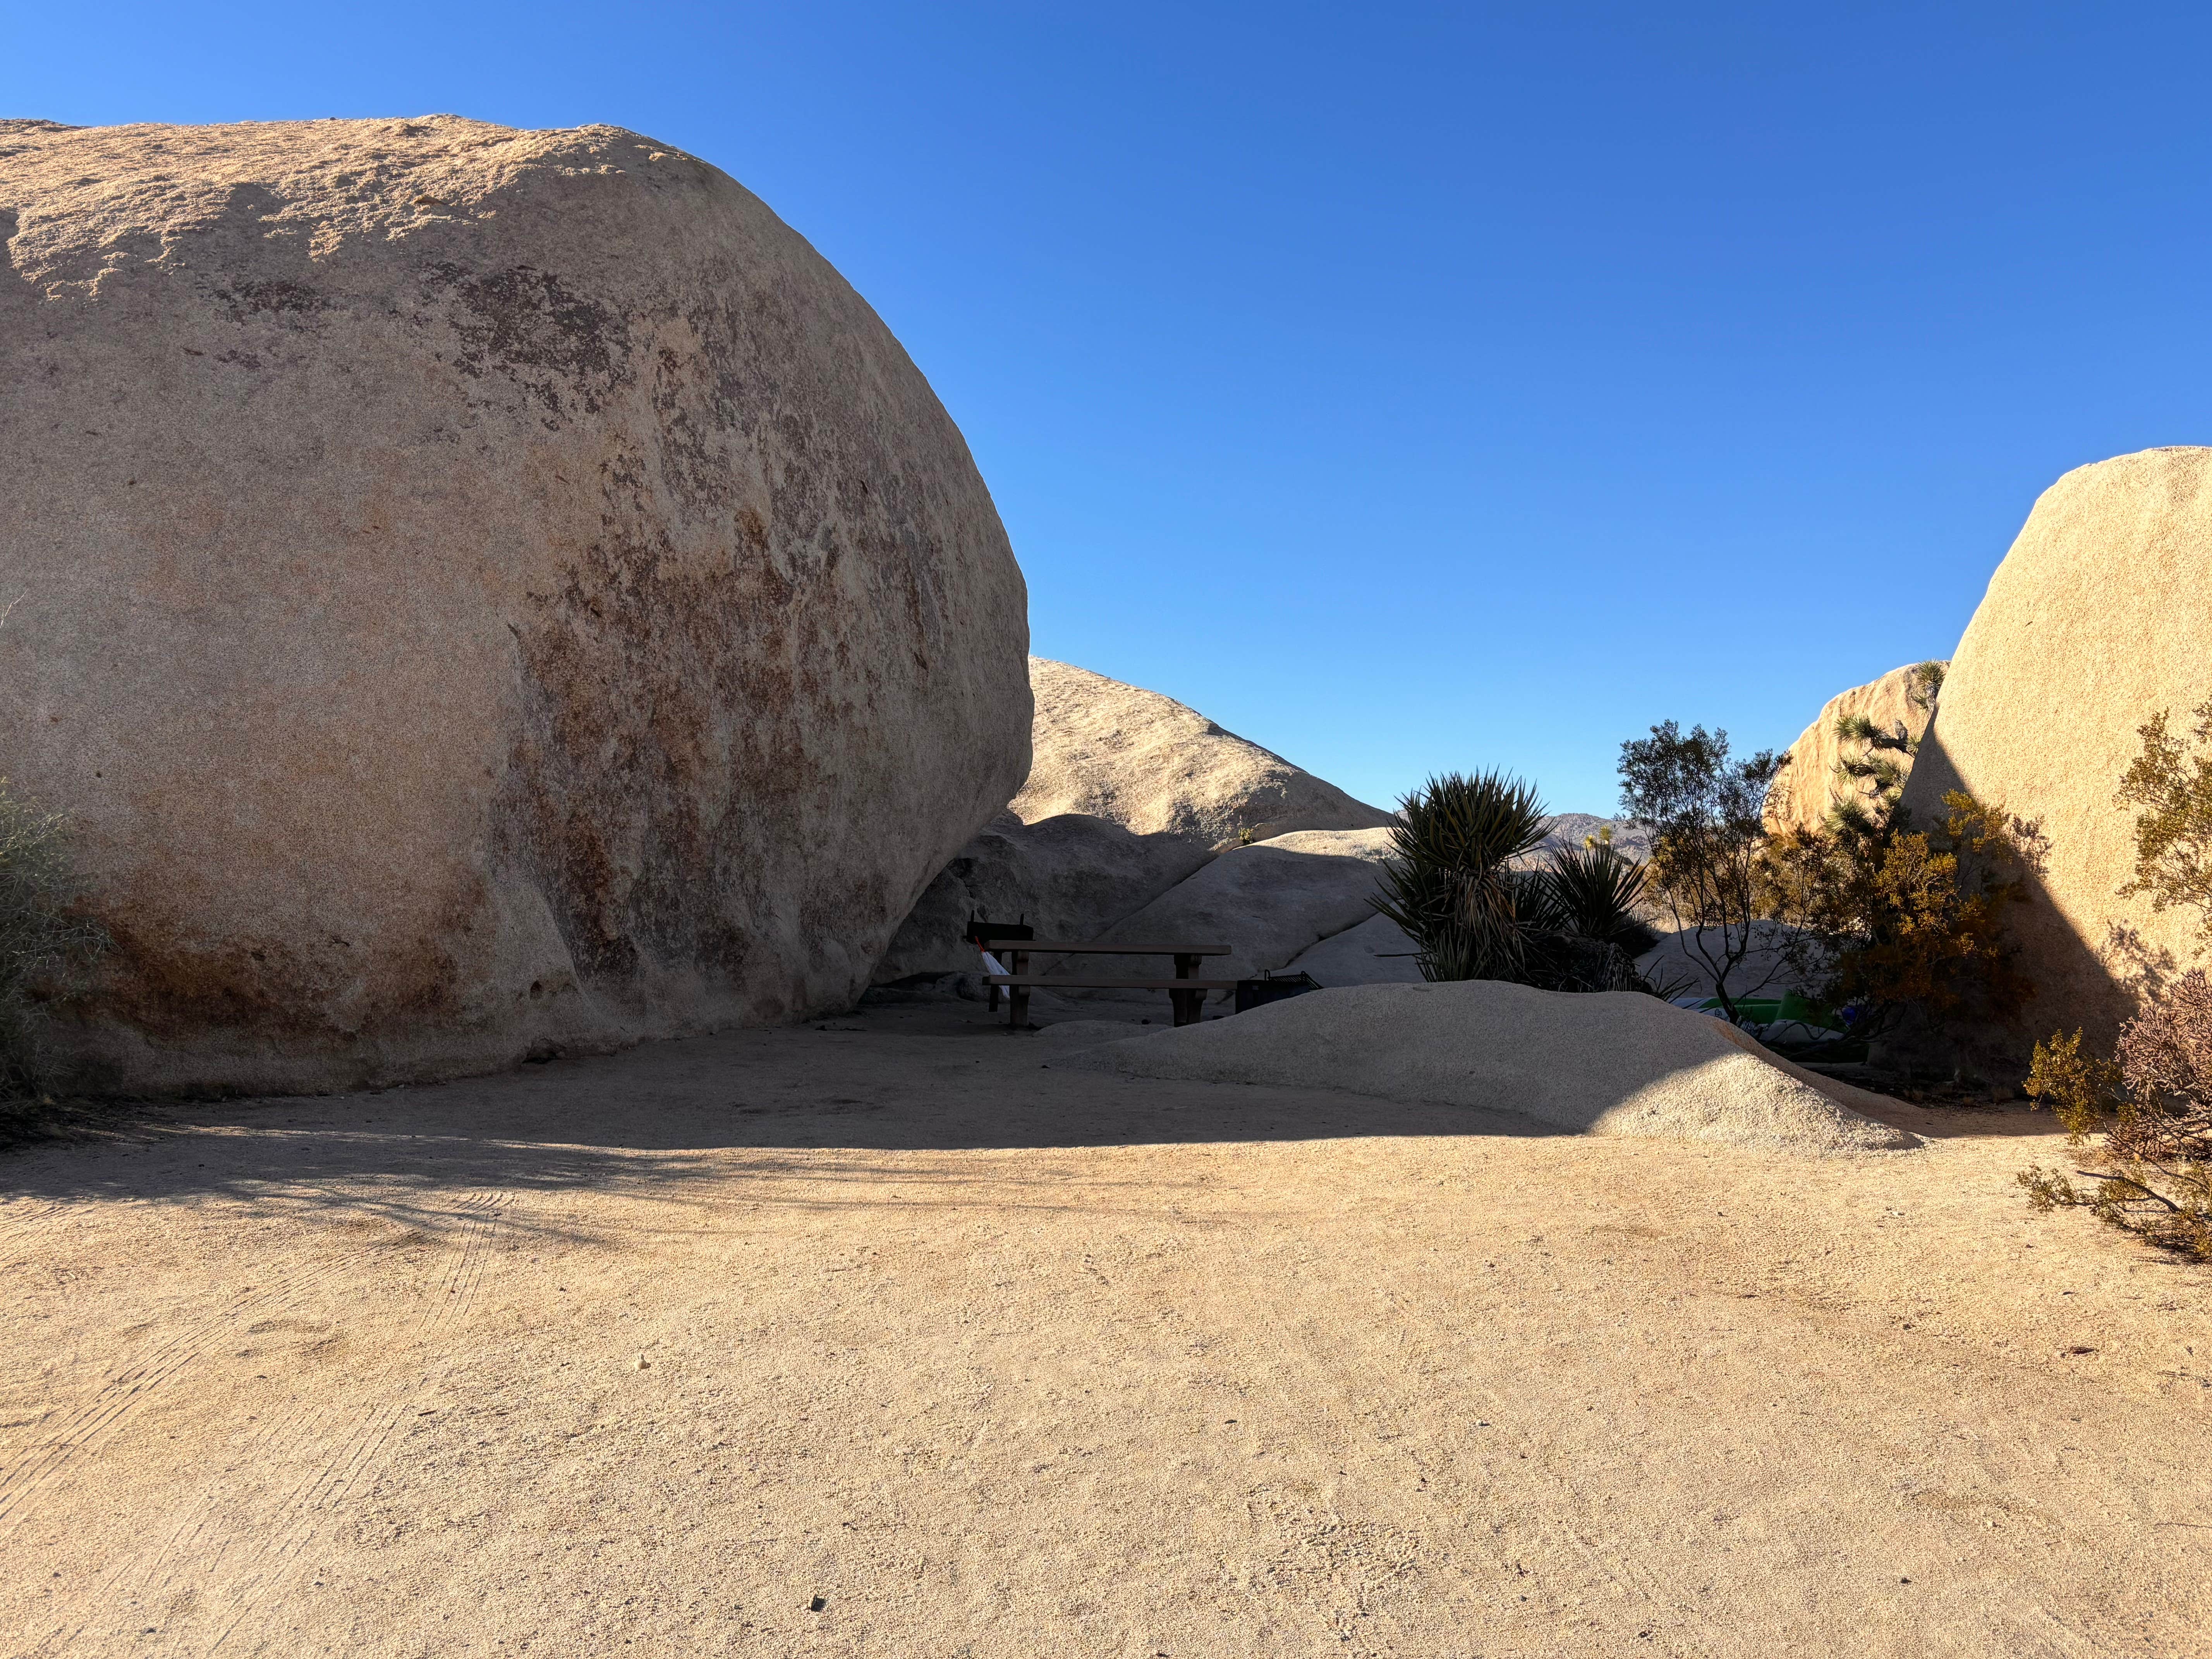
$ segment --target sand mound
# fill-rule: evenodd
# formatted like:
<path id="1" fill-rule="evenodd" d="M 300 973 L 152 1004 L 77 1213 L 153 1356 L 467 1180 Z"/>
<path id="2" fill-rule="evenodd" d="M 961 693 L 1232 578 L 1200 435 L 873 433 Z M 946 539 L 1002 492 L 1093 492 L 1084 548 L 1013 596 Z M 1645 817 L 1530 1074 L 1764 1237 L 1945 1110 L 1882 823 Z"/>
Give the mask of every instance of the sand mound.
<path id="1" fill-rule="evenodd" d="M 1150 1034 L 1146 1027 L 1135 1020 L 1082 1018 L 1058 1021 L 1038 1030 L 1033 1046 L 1047 1053 L 1091 1048 L 1103 1044 Z"/>
<path id="2" fill-rule="evenodd" d="M 1512 1111 L 1573 1132 L 1667 1137 L 1811 1152 L 1899 1149 L 1918 1145 L 1914 1136 L 1847 1109 L 1844 1097 L 1869 1098 L 1765 1057 L 1720 1022 L 1633 994 L 1559 994 L 1492 981 L 1436 984 L 1364 986 L 1316 993 L 1233 1018 L 1103 1044 L 1056 1058 L 1053 1064 L 1139 1077 L 1332 1088 L 1387 1098 Z"/>

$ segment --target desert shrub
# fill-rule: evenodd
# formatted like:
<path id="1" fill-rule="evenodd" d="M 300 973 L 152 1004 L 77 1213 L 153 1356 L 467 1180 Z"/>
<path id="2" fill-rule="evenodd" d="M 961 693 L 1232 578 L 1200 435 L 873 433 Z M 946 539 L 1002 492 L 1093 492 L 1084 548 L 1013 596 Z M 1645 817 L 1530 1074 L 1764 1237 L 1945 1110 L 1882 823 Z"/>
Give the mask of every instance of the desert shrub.
<path id="1" fill-rule="evenodd" d="M 1501 773 L 1439 775 L 1403 802 L 1375 906 L 1414 939 L 1422 973 L 1430 981 L 1494 978 L 1565 991 L 1638 989 L 1631 950 L 1648 947 L 1650 933 L 1633 913 L 1643 890 L 1642 871 L 1608 846 L 1552 853 L 1542 865 L 1520 867 L 1546 839 L 1549 817 L 1532 787 Z"/>
<path id="2" fill-rule="evenodd" d="M 1705 966 L 1725 1015 L 1736 1020 L 1738 1002 L 1771 982 L 1776 969 L 1749 964 L 1767 905 L 1760 860 L 1767 838 L 1763 816 L 1766 793 L 1787 760 L 1771 750 L 1733 760 L 1726 732 L 1695 727 L 1686 735 L 1672 720 L 1650 728 L 1650 738 L 1624 742 L 1620 766 L 1623 815 L 1653 836 L 1648 881 L 1660 905 L 1673 919 L 1688 953 Z"/>
<path id="3" fill-rule="evenodd" d="M 70 860 L 66 822 L 61 816 L 43 812 L 0 779 L 0 1099 L 35 1096 L 48 1082 L 41 1036 L 50 1003 L 79 986 L 107 943 L 104 932 L 78 911 L 79 887 Z"/>
<path id="4" fill-rule="evenodd" d="M 2154 910 L 2162 912 L 2179 904 L 2199 911 L 2199 940 L 2212 943 L 2212 700 L 2193 710 L 2194 753 L 2168 733 L 2169 713 L 2162 711 L 2137 730 L 2144 747 L 2123 777 L 2116 799 L 2142 808 L 2135 823 L 2136 866 L 2134 878 L 2119 890 L 2122 896 L 2148 895 Z"/>
<path id="5" fill-rule="evenodd" d="M 2064 1172 L 2033 1167 L 2018 1176 L 2035 1208 L 2086 1207 L 2108 1224 L 2198 1261 L 2212 1261 L 2212 982 L 2199 968 L 2146 997 L 2136 1015 L 2122 1027 L 2112 1059 L 2082 1054 L 2082 1033 L 2052 1036 L 2037 1046 L 2027 1088 L 2032 1100 L 2054 1106 L 2082 1165 L 2072 1173 L 2096 1184 L 2077 1188 Z M 2179 906 L 2197 910 L 2199 945 L 2212 941 L 2212 701 L 2197 708 L 2190 745 L 2172 738 L 2164 710 L 2137 730 L 2144 746 L 2121 780 L 2117 802 L 2137 806 L 2135 870 L 2121 895 L 2147 894 L 2158 911 Z"/>
<path id="6" fill-rule="evenodd" d="M 1927 830 L 1916 830 L 1893 789 L 1846 797 L 1820 828 L 1779 833 L 1762 852 L 1759 871 L 1765 910 L 1792 929 L 1787 959 L 1824 1004 L 1837 1010 L 1857 1036 L 1877 1037 L 1911 1015 L 1938 1029 L 1960 1018 L 2003 1019 L 2018 1012 L 2030 988 L 2003 926 L 2006 910 L 2027 896 L 2027 877 L 2040 857 L 2036 827 L 1959 791 L 1945 795 L 1943 817 Z"/>
<path id="7" fill-rule="evenodd" d="M 2072 1172 L 2094 1185 L 2077 1188 L 2065 1172 L 2032 1167 L 2017 1176 L 2034 1208 L 2085 1207 L 2107 1224 L 2195 1260 L 2212 1262 L 2212 982 L 2194 969 L 2122 1029 L 2116 1061 L 2083 1054 L 2081 1031 L 2038 1043 L 2027 1088 L 2032 1100 L 2054 1107 L 2082 1164 Z"/>

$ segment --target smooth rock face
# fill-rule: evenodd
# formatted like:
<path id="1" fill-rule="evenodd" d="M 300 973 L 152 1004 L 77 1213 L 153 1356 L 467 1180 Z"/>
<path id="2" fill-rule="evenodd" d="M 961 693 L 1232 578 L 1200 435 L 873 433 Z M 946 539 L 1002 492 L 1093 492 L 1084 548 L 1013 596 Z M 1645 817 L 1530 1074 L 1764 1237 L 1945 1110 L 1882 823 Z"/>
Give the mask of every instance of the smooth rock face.
<path id="1" fill-rule="evenodd" d="M 1182 838 L 1165 835 L 1138 836 L 1109 821 L 1082 814 L 1062 814 L 1028 825 L 1004 812 L 967 843 L 924 891 L 876 972 L 878 984 L 917 974 L 976 970 L 977 955 L 962 937 L 971 913 L 1009 921 L 1027 921 L 1039 939 L 1089 940 L 1135 906 L 1173 886 L 1194 869 L 1193 848 Z"/>
<path id="2" fill-rule="evenodd" d="M 488 1068 L 540 1051 L 793 1018 L 850 1002 L 918 891 L 1028 772 L 1024 585 L 963 439 L 896 339 L 838 274 L 754 197 L 708 164 L 614 127 L 532 132 L 435 118 L 75 130 L 0 123 L 0 465 L 5 466 L 0 691 L 18 716 L 1 770 L 48 805 L 70 811 L 118 951 L 79 1045 L 119 1085 L 313 1089 Z"/>
<path id="3" fill-rule="evenodd" d="M 1863 715 L 1887 732 L 1904 727 L 1909 738 L 1917 740 L 1928 727 L 1929 711 L 1914 703 L 1910 696 L 1917 664 L 1895 668 L 1869 684 L 1850 689 L 1830 700 L 1788 750 L 1788 763 L 1771 789 L 1765 808 L 1766 823 L 1774 830 L 1819 829 L 1845 783 L 1835 775 L 1843 748 L 1835 730 L 1839 719 Z M 1891 757 L 1909 775 L 1914 757 L 1893 752 Z"/>
<path id="4" fill-rule="evenodd" d="M 1357 924 L 1321 939 L 1287 963 L 1288 972 L 1304 972 L 1326 988 L 1377 983 L 1423 983 L 1413 939 L 1396 923 L 1382 915 L 1370 914 Z"/>
<path id="5" fill-rule="evenodd" d="M 1033 657 L 1029 664 L 1036 709 L 1031 771 L 1010 809 L 1027 823 L 1071 811 L 1105 817 L 1139 835 L 1170 833 L 1209 849 L 1233 844 L 1247 830 L 1258 841 L 1304 830 L 1357 830 L 1386 826 L 1394 817 L 1231 732 L 1175 700 L 1065 664 Z"/>
<path id="6" fill-rule="evenodd" d="M 1569 1132 L 1677 1138 L 1814 1153 L 1910 1149 L 1917 1138 L 1853 1109 L 1878 1103 L 1863 1092 L 1778 1061 L 1719 1021 L 1633 993 L 1560 994 L 1494 981 L 1327 989 L 1219 1020 L 1084 1047 L 1078 1038 L 1050 1064 L 1140 1077 L 1339 1089 L 1384 1098 L 1515 1112 Z"/>
<path id="7" fill-rule="evenodd" d="M 1959 788 L 2039 823 L 2049 848 L 2034 902 L 2013 911 L 2009 922 L 2038 989 L 2016 1030 L 1978 1034 L 1989 1064 L 2021 1068 L 2036 1036 L 2082 1026 L 2094 1041 L 2108 1042 L 2132 1005 L 2134 988 L 2186 966 L 2196 954 L 2197 915 L 2117 896 L 2134 872 L 2134 809 L 2114 803 L 2120 779 L 2142 747 L 2138 728 L 2160 710 L 2170 714 L 2170 730 L 2185 739 L 2194 708 L 2212 695 L 2212 448 L 2176 447 L 2126 455 L 2069 472 L 2043 494 L 1990 585 L 1960 644 L 1904 799 L 1919 818 L 1933 819 L 1946 791 Z"/>
<path id="8" fill-rule="evenodd" d="M 1230 980 L 1286 966 L 1316 943 L 1359 924 L 1373 915 L 1378 864 L 1390 854 L 1390 832 L 1383 829 L 1346 831 L 1303 830 L 1221 854 L 1195 874 L 1099 935 L 1103 942 L 1228 946 L 1231 954 L 1203 961 L 1200 976 Z M 1047 969 L 1048 976 L 1073 978 L 1171 973 L 1171 963 L 1157 958 L 1066 957 Z"/>
<path id="9" fill-rule="evenodd" d="M 927 973 L 974 969 L 975 955 L 958 937 L 971 911 L 1004 921 L 1026 915 L 1043 936 L 1088 941 L 1186 880 L 1249 830 L 1262 839 L 1308 830 L 1358 830 L 1388 824 L 1393 818 L 1166 697 L 1060 663 L 1032 657 L 1028 661 L 1036 698 L 1032 772 L 1007 811 L 957 854 L 925 891 L 874 974 L 878 984 Z"/>

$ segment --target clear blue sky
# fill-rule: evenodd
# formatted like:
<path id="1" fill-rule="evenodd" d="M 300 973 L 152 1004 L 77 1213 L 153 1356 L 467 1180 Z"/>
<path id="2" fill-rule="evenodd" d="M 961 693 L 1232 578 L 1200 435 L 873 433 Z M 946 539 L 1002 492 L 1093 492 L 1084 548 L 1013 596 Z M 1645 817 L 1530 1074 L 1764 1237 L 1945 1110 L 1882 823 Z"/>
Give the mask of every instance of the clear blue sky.
<path id="1" fill-rule="evenodd" d="M 2199 5 L 144 5 L 0 7 L 1 112 L 86 123 L 453 112 L 524 126 L 623 124 L 712 160 L 753 189 L 844 271 L 899 335 L 967 434 L 1030 581 L 1034 648 L 1175 696 L 1367 798 L 1385 802 L 1431 769 L 1503 765 L 1536 779 L 1556 809 L 1609 811 L 1619 742 L 1665 717 L 1725 725 L 1743 745 L 1786 744 L 1831 693 L 1903 662 L 1948 653 L 2036 493 L 2068 467 L 2147 446 L 2212 440 L 2212 8 Z"/>

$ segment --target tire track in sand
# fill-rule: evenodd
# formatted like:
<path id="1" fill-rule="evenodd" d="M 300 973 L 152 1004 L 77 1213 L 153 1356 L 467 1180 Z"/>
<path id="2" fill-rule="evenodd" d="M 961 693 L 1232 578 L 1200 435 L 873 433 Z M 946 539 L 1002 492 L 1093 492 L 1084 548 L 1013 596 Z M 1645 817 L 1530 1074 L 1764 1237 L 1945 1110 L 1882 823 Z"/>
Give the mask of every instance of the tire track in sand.
<path id="1" fill-rule="evenodd" d="M 304 1402 L 258 1426 L 239 1455 L 241 1467 L 290 1470 L 292 1476 L 236 1501 L 221 1489 L 203 1489 L 174 1507 L 159 1547 L 121 1561 L 81 1597 L 70 1613 L 52 1626 L 33 1653 L 58 1656 L 100 1627 L 127 1619 L 135 1650 L 151 1654 L 202 1655 L 265 1650 L 247 1626 L 253 1613 L 295 1573 L 301 1556 L 384 1466 L 395 1436 L 451 1372 L 457 1358 L 451 1339 L 465 1327 L 503 1222 L 510 1219 L 509 1194 L 480 1191 L 453 1206 L 455 1246 L 404 1332 L 392 1338 L 426 1349 L 417 1376 L 380 1402 Z M 333 1272 L 360 1259 L 356 1252 L 330 1264 Z"/>
<path id="2" fill-rule="evenodd" d="M 307 1293 L 375 1252 L 357 1248 L 300 1270 L 281 1272 L 266 1282 L 238 1292 L 217 1311 L 183 1322 L 118 1370 L 112 1367 L 93 1395 L 58 1420 L 41 1441 L 26 1448 L 0 1470 L 0 1544 L 5 1543 L 34 1508 L 34 1501 L 76 1458 L 100 1452 L 149 1395 L 234 1338 L 239 1327 L 295 1308 Z"/>

